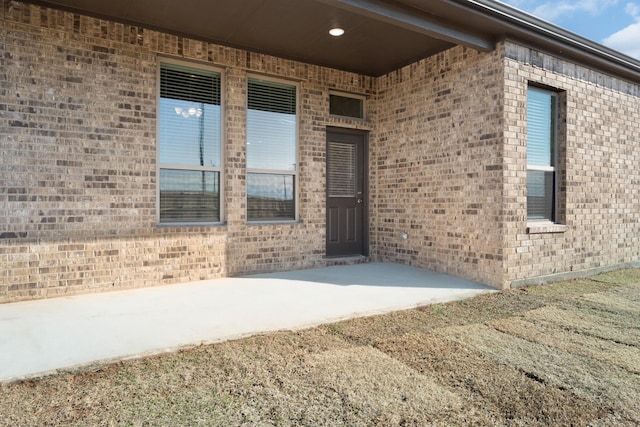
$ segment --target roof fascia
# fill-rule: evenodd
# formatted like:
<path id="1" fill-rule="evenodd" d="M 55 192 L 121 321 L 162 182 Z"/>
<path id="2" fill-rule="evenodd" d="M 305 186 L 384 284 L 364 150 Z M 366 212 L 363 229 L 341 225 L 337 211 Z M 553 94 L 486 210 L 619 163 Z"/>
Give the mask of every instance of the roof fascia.
<path id="1" fill-rule="evenodd" d="M 636 82 L 640 82 L 640 61 L 588 39 L 512 7 L 492 0 L 464 0 L 464 3 L 470 4 L 481 10 L 488 17 L 498 21 L 509 29 L 511 33 L 506 37 L 515 41 L 526 39 L 529 44 L 533 43 L 556 52 L 593 65 L 604 71 L 629 78 Z"/>

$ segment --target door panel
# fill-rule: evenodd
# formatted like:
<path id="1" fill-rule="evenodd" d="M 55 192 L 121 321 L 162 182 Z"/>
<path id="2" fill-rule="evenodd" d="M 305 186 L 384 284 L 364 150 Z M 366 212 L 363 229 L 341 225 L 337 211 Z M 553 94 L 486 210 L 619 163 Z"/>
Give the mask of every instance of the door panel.
<path id="1" fill-rule="evenodd" d="M 327 208 L 327 241 L 333 243 L 337 243 L 339 240 L 339 220 L 338 222 L 339 208 Z"/>
<path id="2" fill-rule="evenodd" d="M 367 233 L 366 172 L 366 134 L 361 132 L 332 130 L 327 133 L 327 256 L 367 255 L 368 237 Z"/>

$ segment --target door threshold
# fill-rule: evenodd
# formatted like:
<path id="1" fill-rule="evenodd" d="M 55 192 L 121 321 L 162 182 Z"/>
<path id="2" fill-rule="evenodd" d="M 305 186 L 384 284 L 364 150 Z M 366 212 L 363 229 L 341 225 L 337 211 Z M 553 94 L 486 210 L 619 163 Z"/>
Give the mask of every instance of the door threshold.
<path id="1" fill-rule="evenodd" d="M 349 265 L 359 264 L 371 262 L 371 258 L 369 256 L 361 255 L 350 255 L 346 256 L 342 256 L 326 257 L 325 262 L 326 260 L 326 266 Z"/>

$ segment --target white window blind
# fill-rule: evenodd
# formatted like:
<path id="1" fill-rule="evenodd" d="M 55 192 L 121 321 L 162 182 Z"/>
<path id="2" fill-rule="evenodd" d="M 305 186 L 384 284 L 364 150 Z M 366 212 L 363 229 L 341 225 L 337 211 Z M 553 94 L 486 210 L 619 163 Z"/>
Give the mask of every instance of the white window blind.
<path id="1" fill-rule="evenodd" d="M 554 116 L 555 111 L 554 104 L 555 98 L 551 93 L 530 89 L 528 93 L 527 118 L 527 164 L 530 166 L 538 166 L 549 167 L 554 166 L 555 159 L 554 158 Z"/>

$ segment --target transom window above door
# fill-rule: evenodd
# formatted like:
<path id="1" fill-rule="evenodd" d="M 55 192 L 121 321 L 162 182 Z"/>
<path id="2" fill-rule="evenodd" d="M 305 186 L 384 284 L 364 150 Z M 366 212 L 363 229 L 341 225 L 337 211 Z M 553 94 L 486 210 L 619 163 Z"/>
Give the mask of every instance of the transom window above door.
<path id="1" fill-rule="evenodd" d="M 329 96 L 329 111 L 331 115 L 360 119 L 364 119 L 365 115 L 365 100 L 364 96 L 354 95 L 337 92 L 331 92 Z"/>

